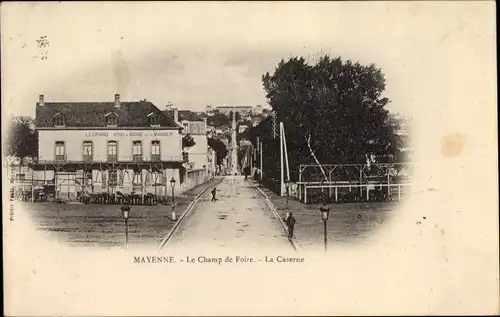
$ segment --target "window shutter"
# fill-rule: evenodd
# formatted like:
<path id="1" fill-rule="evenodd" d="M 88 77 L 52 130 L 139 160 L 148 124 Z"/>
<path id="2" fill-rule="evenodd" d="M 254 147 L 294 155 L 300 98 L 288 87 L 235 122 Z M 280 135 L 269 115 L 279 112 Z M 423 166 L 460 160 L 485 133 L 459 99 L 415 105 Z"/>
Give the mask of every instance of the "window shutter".
<path id="1" fill-rule="evenodd" d="M 102 171 L 101 174 L 102 172 L 102 185 L 105 186 L 107 185 L 106 171 Z"/>

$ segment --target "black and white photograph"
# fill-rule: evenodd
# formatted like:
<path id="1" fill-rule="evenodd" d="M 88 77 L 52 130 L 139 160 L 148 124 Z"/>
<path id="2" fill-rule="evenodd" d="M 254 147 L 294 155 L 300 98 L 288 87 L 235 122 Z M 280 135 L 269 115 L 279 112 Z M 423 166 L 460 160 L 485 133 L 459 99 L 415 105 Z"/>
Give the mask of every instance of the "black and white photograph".
<path id="1" fill-rule="evenodd" d="M 498 175 L 496 103 L 495 4 L 488 1 L 204 2 L 62 2 L 2 2 L 1 13 L 3 216 L 6 316 L 215 315 L 335 315 L 498 314 L 499 283 L 498 262 Z"/>

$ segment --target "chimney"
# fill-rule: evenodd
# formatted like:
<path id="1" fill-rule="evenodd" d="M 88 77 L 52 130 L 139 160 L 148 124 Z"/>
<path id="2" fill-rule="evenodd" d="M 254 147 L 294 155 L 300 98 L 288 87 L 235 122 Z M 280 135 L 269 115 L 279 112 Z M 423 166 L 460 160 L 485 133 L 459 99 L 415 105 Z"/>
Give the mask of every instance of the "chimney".
<path id="1" fill-rule="evenodd" d="M 42 94 L 40 95 L 39 96 L 39 103 L 38 101 L 39 106 L 44 106 L 44 95 Z"/>
<path id="2" fill-rule="evenodd" d="M 177 108 L 173 108 L 173 112 L 174 114 L 173 116 L 174 122 L 178 123 L 179 121 L 178 110 Z"/>
<path id="3" fill-rule="evenodd" d="M 114 99 L 116 109 L 117 108 L 121 107 L 120 106 L 120 94 L 115 94 Z"/>

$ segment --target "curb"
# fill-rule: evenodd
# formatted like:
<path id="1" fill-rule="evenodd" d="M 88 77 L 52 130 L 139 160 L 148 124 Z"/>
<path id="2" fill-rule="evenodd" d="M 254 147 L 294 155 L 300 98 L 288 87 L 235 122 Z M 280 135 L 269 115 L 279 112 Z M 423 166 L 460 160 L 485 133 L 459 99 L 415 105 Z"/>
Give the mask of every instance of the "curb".
<path id="1" fill-rule="evenodd" d="M 183 213 L 178 220 L 162 240 L 158 245 L 157 252 L 161 251 L 165 246 L 168 242 L 169 240 L 177 230 L 181 223 L 201 197 L 207 190 L 215 185 L 219 184 L 222 181 L 220 180 L 221 179 L 217 180 L 212 184 L 208 186 L 194 198 L 192 202 L 188 205 Z"/>
<path id="2" fill-rule="evenodd" d="M 286 225 L 281 218 L 277 212 L 276 207 L 271 201 L 267 195 L 252 181 L 249 182 L 254 186 L 254 188 L 258 190 L 260 194 L 264 197 L 267 204 L 270 209 L 277 220 L 279 221 L 286 233 L 288 233 L 288 229 Z M 294 249 L 294 250 L 298 252 L 302 251 L 300 247 L 292 240 L 294 239 L 288 239 L 288 240 Z"/>

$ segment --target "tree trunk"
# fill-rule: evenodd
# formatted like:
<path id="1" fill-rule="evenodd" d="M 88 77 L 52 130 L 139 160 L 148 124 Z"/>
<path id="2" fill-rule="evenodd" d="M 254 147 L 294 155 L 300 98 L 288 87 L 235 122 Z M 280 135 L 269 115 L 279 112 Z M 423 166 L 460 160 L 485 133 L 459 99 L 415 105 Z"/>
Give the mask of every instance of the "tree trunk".
<path id="1" fill-rule="evenodd" d="M 318 165 L 321 171 L 326 182 L 328 181 L 328 179 L 326 175 L 326 173 L 324 169 L 318 160 L 313 150 L 312 149 L 310 141 L 311 137 L 309 134 L 309 137 L 305 138 L 311 155 L 315 161 Z"/>

